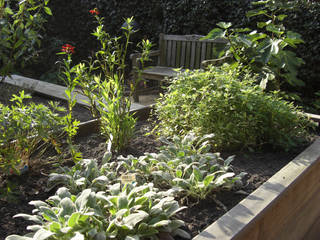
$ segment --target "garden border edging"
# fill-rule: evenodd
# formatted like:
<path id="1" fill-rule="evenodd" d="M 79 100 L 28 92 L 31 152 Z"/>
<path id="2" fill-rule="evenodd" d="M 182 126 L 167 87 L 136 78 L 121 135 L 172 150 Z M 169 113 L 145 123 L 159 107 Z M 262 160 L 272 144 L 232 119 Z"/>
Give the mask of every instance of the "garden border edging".
<path id="1" fill-rule="evenodd" d="M 319 203 L 320 199 L 320 138 L 279 171 L 266 182 L 238 204 L 199 234 L 192 240 L 200 240 L 217 239 L 222 240 L 226 239 L 243 240 L 252 240 L 261 239 L 265 240 L 278 239 L 318 239 L 320 222 L 320 207 Z"/>

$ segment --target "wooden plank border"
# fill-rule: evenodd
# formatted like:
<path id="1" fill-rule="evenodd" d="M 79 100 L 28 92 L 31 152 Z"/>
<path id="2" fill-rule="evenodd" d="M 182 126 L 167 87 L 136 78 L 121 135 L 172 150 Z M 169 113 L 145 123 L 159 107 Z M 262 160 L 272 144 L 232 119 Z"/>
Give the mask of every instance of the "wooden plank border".
<path id="1" fill-rule="evenodd" d="M 46 82 L 42 81 L 17 75 L 12 75 L 12 78 L 6 77 L 4 81 L 5 83 L 20 87 L 26 89 L 45 95 L 57 98 L 59 99 L 66 100 L 66 97 L 65 93 L 66 87 L 59 85 Z M 78 104 L 86 106 L 90 106 L 85 102 L 89 100 L 88 99 L 87 97 L 81 94 L 77 94 L 76 98 Z M 145 108 L 145 106 L 137 103 L 132 102 L 131 106 L 131 110 L 136 110 L 140 109 Z"/>
<path id="2" fill-rule="evenodd" d="M 207 240 L 215 239 L 224 240 L 228 239 L 239 240 L 261 240 L 288 239 L 292 240 L 307 239 L 319 239 L 320 233 L 320 203 L 320 138 L 315 142 L 251 194 L 237 205 L 195 237 L 194 240 Z"/>

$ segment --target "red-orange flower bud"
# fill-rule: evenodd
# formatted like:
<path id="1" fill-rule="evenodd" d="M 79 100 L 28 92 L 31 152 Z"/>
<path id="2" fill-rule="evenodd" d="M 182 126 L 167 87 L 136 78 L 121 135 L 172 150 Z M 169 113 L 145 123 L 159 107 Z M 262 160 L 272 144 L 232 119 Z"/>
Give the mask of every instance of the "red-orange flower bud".
<path id="1" fill-rule="evenodd" d="M 65 44 L 64 46 L 63 44 L 61 51 L 64 52 L 69 53 L 67 54 L 72 54 L 76 51 L 74 50 L 75 48 L 75 47 L 69 44 Z"/>
<path id="2" fill-rule="evenodd" d="M 93 8 L 95 9 L 88 11 L 93 15 L 99 15 L 100 13 L 98 9 L 97 8 Z"/>

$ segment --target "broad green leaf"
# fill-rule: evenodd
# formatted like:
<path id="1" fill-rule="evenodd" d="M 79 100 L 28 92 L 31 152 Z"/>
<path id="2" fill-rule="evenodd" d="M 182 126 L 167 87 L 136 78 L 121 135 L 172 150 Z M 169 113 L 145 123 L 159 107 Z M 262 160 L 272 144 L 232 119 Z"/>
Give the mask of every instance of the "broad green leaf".
<path id="1" fill-rule="evenodd" d="M 171 222 L 171 220 L 164 220 L 160 221 L 152 225 L 152 226 L 158 228 L 156 227 L 161 227 L 169 225 Z"/>
<path id="2" fill-rule="evenodd" d="M 6 7 L 4 10 L 5 13 L 11 15 L 15 14 L 14 13 L 9 7 Z"/>
<path id="3" fill-rule="evenodd" d="M 52 222 L 49 226 L 49 230 L 52 232 L 58 233 L 60 231 L 61 227 L 60 223 L 56 222 Z"/>
<path id="4" fill-rule="evenodd" d="M 224 38 L 225 36 L 225 31 L 219 28 L 216 28 L 212 30 L 208 33 L 208 35 L 202 38 L 201 39 L 201 40 L 210 39 L 214 40 L 220 38 Z"/>
<path id="5" fill-rule="evenodd" d="M 215 177 L 214 175 L 208 175 L 204 178 L 203 183 L 205 187 L 208 187 L 212 181 Z"/>
<path id="6" fill-rule="evenodd" d="M 266 26 L 268 24 L 265 22 L 258 22 L 257 25 L 259 28 L 262 28 Z"/>
<path id="7" fill-rule="evenodd" d="M 133 228 L 140 222 L 147 218 L 148 218 L 149 214 L 147 212 L 139 210 L 138 213 L 131 214 L 123 219 L 123 221 L 124 223 L 132 228 Z"/>
<path id="8" fill-rule="evenodd" d="M 80 210 L 86 208 L 86 206 L 88 202 L 91 192 L 92 192 L 91 189 L 86 189 L 84 190 L 83 190 L 79 197 L 77 199 L 75 203 L 78 209 Z"/>
<path id="9" fill-rule="evenodd" d="M 103 157 L 102 160 L 102 164 L 104 164 L 110 161 L 112 157 L 112 153 L 110 152 L 106 152 Z"/>
<path id="10" fill-rule="evenodd" d="M 52 12 L 50 8 L 48 7 L 44 7 L 45 12 L 49 15 L 51 16 L 52 14 Z"/>
<path id="11" fill-rule="evenodd" d="M 216 25 L 219 26 L 221 28 L 226 29 L 230 28 L 232 25 L 232 23 L 230 22 L 220 22 Z"/>
<path id="12" fill-rule="evenodd" d="M 142 205 L 148 201 L 149 199 L 147 197 L 143 196 L 142 197 L 136 198 L 135 201 L 135 205 Z"/>
<path id="13" fill-rule="evenodd" d="M 182 171 L 183 170 L 180 169 L 176 170 L 176 176 L 179 178 L 183 177 L 182 176 Z"/>
<path id="14" fill-rule="evenodd" d="M 264 5 L 270 2 L 272 0 L 261 0 L 259 1 L 255 1 L 250 4 L 254 5 Z"/>
<path id="15" fill-rule="evenodd" d="M 41 229 L 43 227 L 40 225 L 29 225 L 29 227 L 28 225 L 26 229 L 29 231 L 31 231 L 35 232 Z"/>
<path id="16" fill-rule="evenodd" d="M 39 240 L 43 240 L 47 239 L 53 235 L 54 235 L 54 233 L 50 231 L 48 231 L 44 229 L 39 229 L 41 230 L 37 231 L 33 237 L 33 239 Z"/>
<path id="17" fill-rule="evenodd" d="M 201 171 L 195 166 L 193 166 L 193 173 L 195 177 L 196 182 L 197 181 L 201 181 L 203 176 L 202 175 Z"/>
<path id="18" fill-rule="evenodd" d="M 174 230 L 179 228 L 183 226 L 185 226 L 185 222 L 181 220 L 171 220 L 171 221 L 167 227 L 166 226 L 166 230 L 170 231 L 168 232 L 173 232 Z"/>
<path id="19" fill-rule="evenodd" d="M 42 220 L 40 216 L 39 216 L 24 214 L 20 213 L 22 214 L 18 214 L 14 216 L 14 218 L 19 217 L 21 217 L 25 219 L 25 220 L 32 221 L 39 224 L 42 224 Z"/>
<path id="20" fill-rule="evenodd" d="M 81 213 L 77 212 L 74 213 L 73 212 L 71 216 L 68 220 L 68 225 L 69 227 L 73 227 L 78 224 L 79 216 L 80 218 Z"/>
<path id="21" fill-rule="evenodd" d="M 137 235 L 133 235 L 135 236 L 127 236 L 126 235 L 125 240 L 140 240 L 140 237 Z"/>
<path id="22" fill-rule="evenodd" d="M 71 196 L 70 192 L 69 191 L 66 187 L 62 187 L 58 189 L 56 194 L 60 197 L 60 199 L 66 198 L 70 198 Z"/>
<path id="23" fill-rule="evenodd" d="M 270 31 L 271 32 L 278 34 L 280 34 L 280 35 L 284 33 L 283 30 L 284 29 L 280 29 L 282 28 L 273 24 L 270 24 L 266 26 L 266 30 Z"/>
<path id="24" fill-rule="evenodd" d="M 229 173 L 226 173 L 220 176 L 215 180 L 215 184 L 218 186 L 222 185 L 223 183 L 224 185 L 225 179 L 226 179 L 234 176 L 235 174 L 231 172 L 227 172 Z"/>
<path id="25" fill-rule="evenodd" d="M 43 207 L 41 206 L 46 207 L 50 206 L 46 203 L 42 201 L 38 200 L 33 200 L 35 201 L 30 201 L 29 204 L 35 206 L 36 208 Z"/>
<path id="26" fill-rule="evenodd" d="M 117 205 L 119 209 L 129 208 L 128 207 L 128 201 L 127 196 L 119 196 L 117 201 Z"/>
<path id="27" fill-rule="evenodd" d="M 73 202 L 72 202 L 70 198 L 65 198 L 61 200 L 60 204 L 62 208 L 60 209 L 59 214 L 58 212 L 59 217 L 66 217 L 64 216 L 68 215 L 70 216 L 75 210 L 75 206 Z"/>
<path id="28" fill-rule="evenodd" d="M 176 229 L 172 234 L 174 236 L 179 236 L 185 239 L 191 239 L 191 235 L 185 231 L 179 228 L 180 229 Z"/>
<path id="29" fill-rule="evenodd" d="M 32 240 L 33 238 L 21 236 L 15 235 L 11 235 L 7 237 L 6 236 L 5 240 Z"/>
<path id="30" fill-rule="evenodd" d="M 279 15 L 277 16 L 278 20 L 282 21 L 288 16 L 284 14 Z"/>
<path id="31" fill-rule="evenodd" d="M 42 206 L 42 207 L 39 208 L 41 212 L 41 213 L 46 220 L 50 222 L 55 221 L 58 219 L 57 215 L 55 213 L 51 208 Z"/>
<path id="32" fill-rule="evenodd" d="M 84 235 L 79 232 L 74 233 L 76 234 L 69 240 L 85 240 Z"/>
<path id="33" fill-rule="evenodd" d="M 259 10 L 249 10 L 246 14 L 247 17 L 249 18 L 255 16 L 266 14 L 267 14 L 267 10 L 263 10 L 257 9 Z"/>

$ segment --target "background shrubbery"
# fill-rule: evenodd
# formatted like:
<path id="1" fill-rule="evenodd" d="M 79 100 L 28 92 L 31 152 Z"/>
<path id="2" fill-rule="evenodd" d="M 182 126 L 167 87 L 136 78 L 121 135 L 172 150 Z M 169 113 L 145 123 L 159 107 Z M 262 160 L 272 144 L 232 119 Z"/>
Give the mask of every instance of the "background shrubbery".
<path id="1" fill-rule="evenodd" d="M 62 44 L 67 42 L 75 45 L 77 50 L 74 59 L 86 58 L 96 46 L 96 42 L 90 34 L 95 26 L 88 11 L 95 7 L 99 8 L 101 14 L 105 19 L 105 24 L 108 32 L 112 35 L 119 35 L 125 18 L 134 16 L 140 27 L 140 31 L 136 35 L 132 41 L 136 42 L 146 35 L 152 42 L 157 43 L 160 32 L 176 34 L 207 34 L 219 21 L 232 22 L 234 27 L 245 27 L 255 28 L 256 23 L 254 18 L 251 23 L 245 16 L 246 11 L 252 8 L 250 4 L 251 0 L 214 0 L 210 1 L 198 0 L 171 0 L 161 1 L 151 0 L 127 1 L 121 0 L 117 1 L 97 0 L 72 0 L 68 1 L 57 0 L 49 2 L 54 16 L 48 18 L 47 31 L 44 43 L 45 48 L 36 68 L 44 70 L 36 76 L 45 79 L 53 80 L 57 76 L 50 74 L 56 69 L 51 69 L 57 59 L 53 57 Z M 306 83 L 306 87 L 296 88 L 287 87 L 288 91 L 301 93 L 303 98 L 314 98 L 314 93 L 320 88 L 319 73 L 320 55 L 319 57 L 320 43 L 319 39 L 320 31 L 320 1 L 295 0 L 296 8 L 286 12 L 288 16 L 285 20 L 286 29 L 300 33 L 306 43 L 294 50 L 298 56 L 303 58 L 306 63 L 300 70 L 298 77 Z"/>

